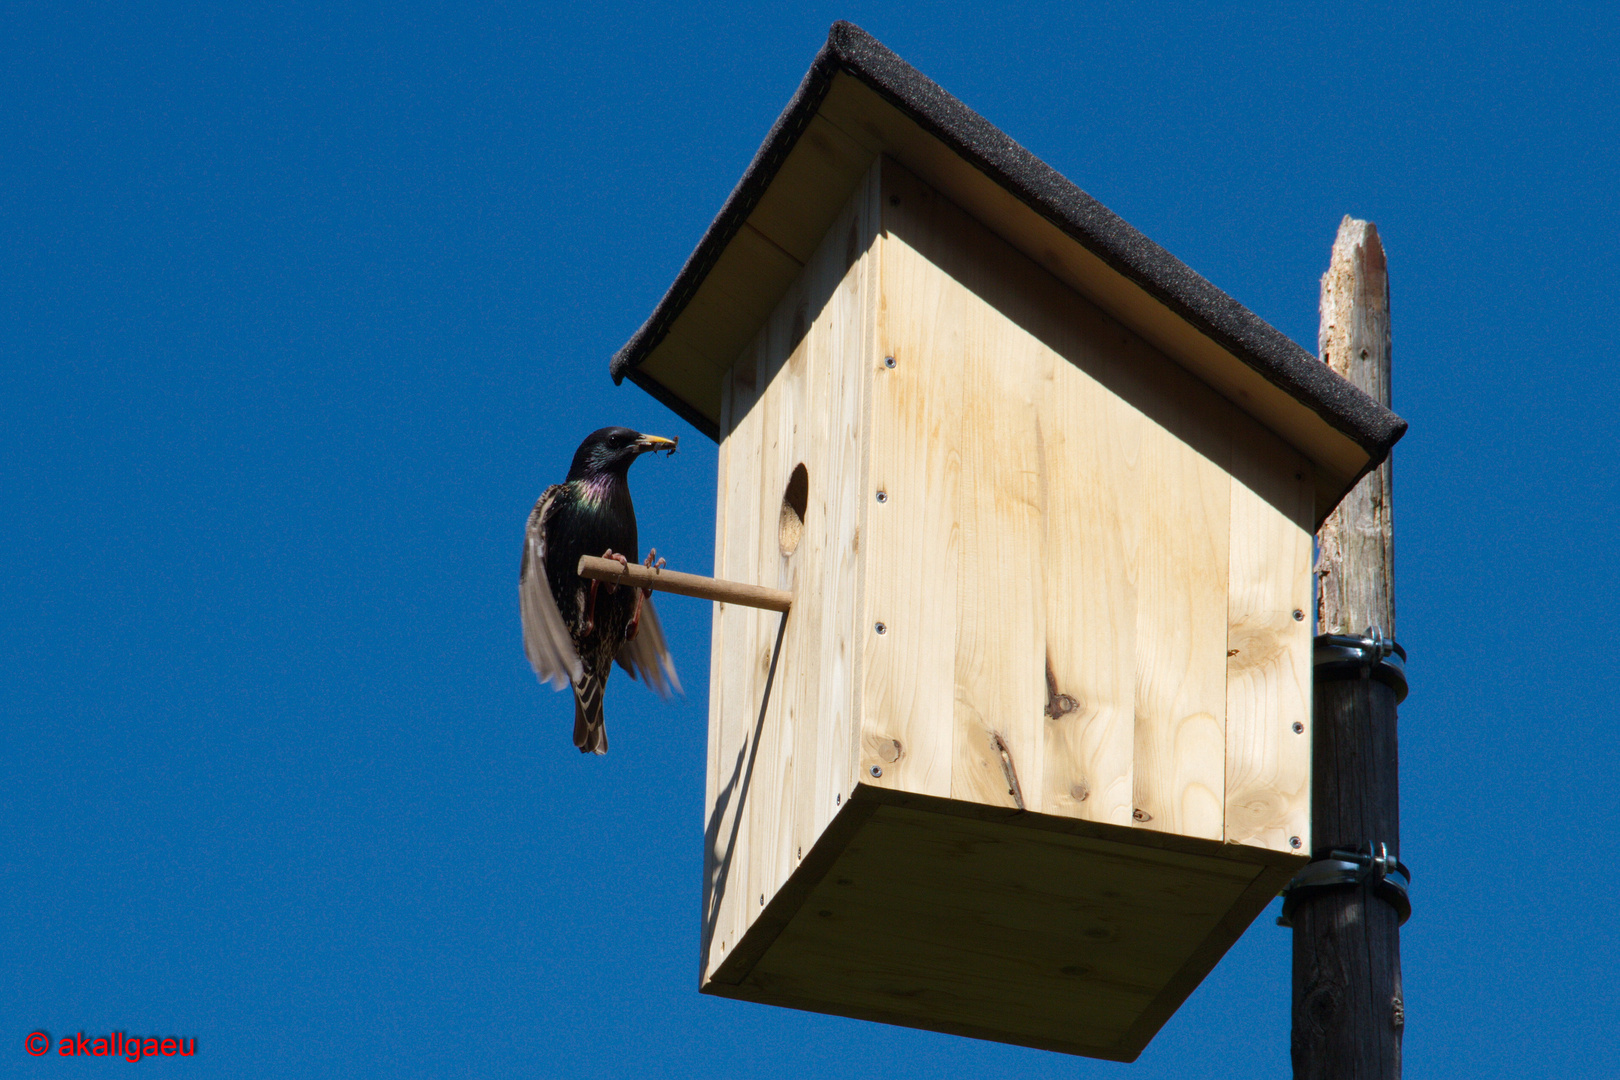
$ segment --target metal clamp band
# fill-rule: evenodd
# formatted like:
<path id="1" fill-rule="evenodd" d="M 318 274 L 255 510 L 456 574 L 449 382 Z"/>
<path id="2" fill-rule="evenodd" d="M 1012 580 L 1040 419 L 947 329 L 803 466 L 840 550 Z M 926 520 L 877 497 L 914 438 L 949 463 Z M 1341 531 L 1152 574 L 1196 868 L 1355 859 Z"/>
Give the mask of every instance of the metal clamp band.
<path id="1" fill-rule="evenodd" d="M 1320 681 L 1374 678 L 1395 690 L 1397 704 L 1408 695 L 1405 650 L 1392 639 L 1385 638 L 1378 627 L 1370 627 L 1365 635 L 1322 634 L 1315 636 L 1313 662 L 1315 680 Z"/>
<path id="2" fill-rule="evenodd" d="M 1373 844 L 1369 842 L 1365 851 L 1332 850 L 1326 859 L 1312 861 L 1297 874 L 1282 891 L 1283 903 L 1281 916 L 1277 920 L 1278 926 L 1291 927 L 1293 913 L 1304 899 L 1328 891 L 1355 887 L 1370 881 L 1375 892 L 1395 908 L 1402 926 L 1409 918 L 1412 910 L 1409 895 L 1411 874 L 1407 867 L 1388 852 L 1386 844 L 1379 843 L 1375 855 Z"/>

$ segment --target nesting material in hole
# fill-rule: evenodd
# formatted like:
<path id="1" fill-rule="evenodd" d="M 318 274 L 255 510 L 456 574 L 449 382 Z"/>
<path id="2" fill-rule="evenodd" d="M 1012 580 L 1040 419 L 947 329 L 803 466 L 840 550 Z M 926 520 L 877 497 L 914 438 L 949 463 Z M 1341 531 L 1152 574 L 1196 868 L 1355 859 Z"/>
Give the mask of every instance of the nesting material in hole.
<path id="1" fill-rule="evenodd" d="M 779 520 L 779 549 L 784 557 L 793 555 L 802 537 L 808 498 L 808 479 L 806 467 L 801 463 L 795 466 L 784 493 Z"/>

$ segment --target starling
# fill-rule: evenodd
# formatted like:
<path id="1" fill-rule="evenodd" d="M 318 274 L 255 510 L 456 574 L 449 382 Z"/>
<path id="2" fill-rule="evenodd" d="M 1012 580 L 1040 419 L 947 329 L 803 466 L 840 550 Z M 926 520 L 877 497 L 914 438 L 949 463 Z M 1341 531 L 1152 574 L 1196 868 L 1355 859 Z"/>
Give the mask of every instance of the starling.
<path id="1" fill-rule="evenodd" d="M 605 684 L 614 661 L 664 697 L 681 688 L 647 590 L 581 578 L 576 570 L 581 555 L 595 555 L 625 562 L 638 558 L 637 528 L 626 472 L 641 453 L 663 450 L 674 453 L 678 441 L 609 426 L 592 433 L 580 444 L 565 482 L 546 488 L 528 519 L 520 570 L 520 607 L 525 651 L 539 679 L 558 689 L 571 683 L 575 697 L 574 743 L 582 753 L 605 754 L 607 747 L 603 711 Z M 646 565 L 654 565 L 655 551 L 648 554 Z"/>

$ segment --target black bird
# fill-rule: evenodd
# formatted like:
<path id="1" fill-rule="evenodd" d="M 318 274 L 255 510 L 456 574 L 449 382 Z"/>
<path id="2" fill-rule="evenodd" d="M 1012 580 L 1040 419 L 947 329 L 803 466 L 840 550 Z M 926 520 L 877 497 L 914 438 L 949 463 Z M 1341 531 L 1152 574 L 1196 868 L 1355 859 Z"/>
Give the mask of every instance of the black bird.
<path id="1" fill-rule="evenodd" d="M 574 743 L 582 753 L 605 754 L 607 747 L 603 711 L 605 685 L 614 660 L 665 698 L 681 688 L 647 590 L 583 579 L 576 572 L 582 554 L 613 558 L 623 563 L 638 558 L 637 528 L 626 472 L 640 454 L 662 450 L 675 453 L 677 440 L 642 434 L 623 427 L 606 427 L 592 433 L 580 444 L 565 482 L 546 488 L 528 519 L 520 572 L 520 605 L 525 651 L 538 677 L 557 689 L 571 683 L 575 697 Z M 645 564 L 654 566 L 655 550 Z"/>

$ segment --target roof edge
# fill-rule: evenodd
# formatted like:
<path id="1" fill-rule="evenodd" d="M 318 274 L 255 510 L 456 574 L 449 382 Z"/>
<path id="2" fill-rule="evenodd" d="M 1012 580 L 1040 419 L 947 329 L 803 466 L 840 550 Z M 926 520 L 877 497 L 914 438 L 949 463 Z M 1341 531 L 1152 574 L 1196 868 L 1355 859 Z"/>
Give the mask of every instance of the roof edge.
<path id="1" fill-rule="evenodd" d="M 834 44 L 842 26 L 866 36 L 854 25 L 841 21 L 836 23 L 789 103 L 773 125 L 751 162 L 668 289 L 645 322 L 610 360 L 610 374 L 617 385 L 663 340 L 669 329 L 752 212 L 826 96 L 833 77 L 842 65 L 841 52 Z"/>
<path id="2" fill-rule="evenodd" d="M 1406 421 L 1321 363 L 1317 358 L 1154 242 L 860 28 L 843 20 L 834 23 L 803 80 L 717 215 L 650 316 L 610 361 L 610 375 L 619 384 L 662 340 L 751 213 L 820 106 L 839 70 L 860 80 L 929 133 L 1121 275 L 1361 447 L 1370 457 L 1360 476 L 1378 466 L 1409 427 Z"/>
<path id="3" fill-rule="evenodd" d="M 856 25 L 840 20 L 830 30 L 827 49 L 836 55 L 841 65 L 938 139 L 1121 274 L 1361 446 L 1371 458 L 1364 473 L 1379 465 L 1409 424 L 1329 368 L 1310 353 L 1164 249 Z"/>

